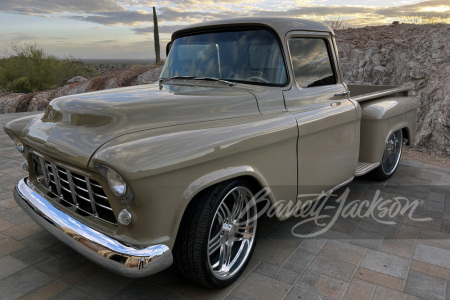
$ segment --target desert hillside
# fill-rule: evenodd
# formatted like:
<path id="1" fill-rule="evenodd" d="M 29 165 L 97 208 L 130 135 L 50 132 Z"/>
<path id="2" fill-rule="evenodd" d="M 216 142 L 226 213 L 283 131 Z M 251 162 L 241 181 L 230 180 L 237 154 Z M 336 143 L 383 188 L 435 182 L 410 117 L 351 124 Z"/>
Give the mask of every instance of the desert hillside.
<path id="1" fill-rule="evenodd" d="M 379 26 L 340 30 L 336 32 L 336 37 L 344 75 L 347 83 L 385 85 L 404 85 L 414 87 L 411 96 L 420 103 L 415 144 L 423 152 L 450 156 L 450 25 L 417 25 L 399 24 L 391 26 Z M 88 80 L 78 77 L 73 78 L 64 86 L 55 90 L 30 94 L 0 94 L 0 113 L 8 113 L 37 110 L 43 110 L 52 99 L 61 96 L 117 87 L 150 83 L 156 81 L 162 68 L 136 68 L 128 70 L 113 70 Z"/>

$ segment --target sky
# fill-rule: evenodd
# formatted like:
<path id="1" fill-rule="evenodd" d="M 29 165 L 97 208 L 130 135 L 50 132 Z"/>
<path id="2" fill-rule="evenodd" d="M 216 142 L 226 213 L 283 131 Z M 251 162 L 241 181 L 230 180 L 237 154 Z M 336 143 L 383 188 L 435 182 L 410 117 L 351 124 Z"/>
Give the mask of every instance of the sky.
<path id="1" fill-rule="evenodd" d="M 157 1 L 145 0 L 0 0 L 0 56 L 6 55 L 12 44 L 35 43 L 47 52 L 60 57 L 88 58 L 97 59 L 154 59 L 153 22 L 152 7 L 156 6 L 161 42 L 161 54 L 164 58 L 165 45 L 170 39 L 171 33 L 184 25 L 206 21 L 228 18 L 248 16 L 272 16 L 314 19 L 318 21 L 338 18 L 345 19 L 343 27 L 360 27 L 370 25 L 387 25 L 406 16 L 412 16 L 425 12 L 450 17 L 450 0 L 287 0 L 247 0 L 246 2 L 238 0 L 162 0 Z"/>

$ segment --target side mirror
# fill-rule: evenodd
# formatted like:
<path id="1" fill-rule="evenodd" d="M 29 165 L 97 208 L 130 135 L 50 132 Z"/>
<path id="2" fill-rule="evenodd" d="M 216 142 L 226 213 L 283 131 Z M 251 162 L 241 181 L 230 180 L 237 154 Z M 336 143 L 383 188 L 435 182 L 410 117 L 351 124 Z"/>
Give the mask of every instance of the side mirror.
<path id="1" fill-rule="evenodd" d="M 166 46 L 166 56 L 168 56 L 171 48 L 172 46 L 172 41 L 170 41 Z"/>

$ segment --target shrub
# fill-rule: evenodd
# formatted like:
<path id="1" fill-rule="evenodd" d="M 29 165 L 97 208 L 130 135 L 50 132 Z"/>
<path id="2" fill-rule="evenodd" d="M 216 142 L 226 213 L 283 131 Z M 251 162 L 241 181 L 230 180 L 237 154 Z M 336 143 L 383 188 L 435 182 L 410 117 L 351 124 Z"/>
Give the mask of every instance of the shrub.
<path id="1" fill-rule="evenodd" d="M 30 44 L 19 45 L 13 44 L 6 58 L 0 59 L 0 89 L 4 91 L 13 92 L 33 92 L 56 88 L 64 84 L 66 81 L 75 76 L 91 77 L 95 74 L 95 70 L 87 67 L 81 62 L 70 58 L 60 59 L 47 53 L 34 43 Z"/>
<path id="2" fill-rule="evenodd" d="M 28 93 L 32 91 L 30 88 L 30 84 L 27 77 L 19 77 L 12 82 L 9 87 L 12 92 L 21 93 Z"/>
<path id="3" fill-rule="evenodd" d="M 321 18 L 320 21 L 324 23 L 333 29 L 334 31 L 344 29 L 344 24 L 345 22 L 348 18 L 344 16 L 329 16 L 327 17 Z"/>
<path id="4" fill-rule="evenodd" d="M 410 14 L 401 18 L 402 23 L 411 24 L 421 25 L 432 24 L 441 24 L 448 23 L 448 21 L 450 17 L 447 13 L 435 12 L 420 12 L 416 13 Z"/>

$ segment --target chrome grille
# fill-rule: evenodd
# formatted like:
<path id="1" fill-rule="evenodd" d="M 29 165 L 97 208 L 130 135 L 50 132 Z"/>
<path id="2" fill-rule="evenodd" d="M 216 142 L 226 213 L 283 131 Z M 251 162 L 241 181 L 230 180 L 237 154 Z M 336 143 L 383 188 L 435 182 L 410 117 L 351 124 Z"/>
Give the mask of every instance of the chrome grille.
<path id="1" fill-rule="evenodd" d="M 75 211 L 81 215 L 90 215 L 112 224 L 116 225 L 116 220 L 106 195 L 101 185 L 96 181 L 86 176 L 82 175 L 51 162 L 39 155 L 33 153 L 33 160 L 35 164 L 35 172 L 39 182 L 50 192 L 59 199 L 61 204 L 65 206 L 71 206 L 75 207 Z"/>

